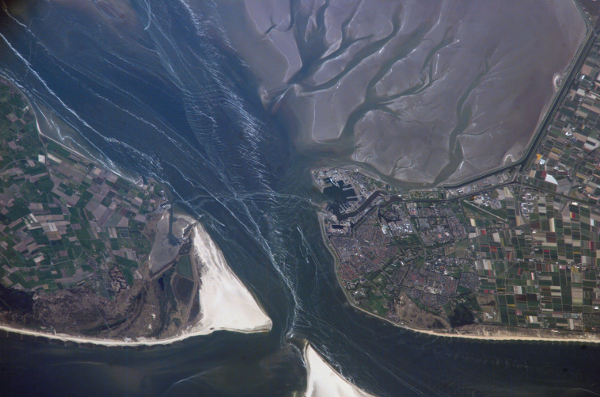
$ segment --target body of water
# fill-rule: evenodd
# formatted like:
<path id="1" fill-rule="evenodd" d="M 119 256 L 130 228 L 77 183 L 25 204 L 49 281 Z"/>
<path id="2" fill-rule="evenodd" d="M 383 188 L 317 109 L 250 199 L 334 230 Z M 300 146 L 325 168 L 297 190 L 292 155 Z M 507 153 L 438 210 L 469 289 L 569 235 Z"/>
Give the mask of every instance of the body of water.
<path id="1" fill-rule="evenodd" d="M 309 167 L 342 161 L 324 152 L 297 152 L 286 127 L 265 113 L 252 75 L 229 44 L 214 4 L 148 0 L 110 1 L 51 0 L 26 2 L 5 2 L 0 17 L 0 71 L 18 85 L 32 101 L 44 132 L 120 171 L 155 177 L 169 184 L 177 200 L 199 216 L 237 274 L 256 296 L 275 324 L 271 333 L 253 335 L 219 332 L 167 346 L 142 349 L 81 346 L 39 339 L 0 338 L 0 396 L 290 396 L 303 391 L 306 376 L 301 353 L 302 342 L 309 341 L 339 372 L 369 392 L 379 396 L 581 396 L 600 394 L 600 346 L 543 342 L 487 342 L 427 336 L 400 329 L 351 308 L 336 281 L 332 257 L 321 239 L 314 203 L 322 198 L 311 188 Z"/>

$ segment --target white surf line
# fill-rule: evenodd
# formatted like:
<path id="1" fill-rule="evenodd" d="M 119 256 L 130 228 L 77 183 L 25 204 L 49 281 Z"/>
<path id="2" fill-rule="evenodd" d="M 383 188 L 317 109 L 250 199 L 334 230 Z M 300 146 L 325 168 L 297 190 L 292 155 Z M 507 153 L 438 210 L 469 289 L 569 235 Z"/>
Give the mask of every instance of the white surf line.
<path id="1" fill-rule="evenodd" d="M 308 342 L 304 349 L 304 356 L 307 372 L 307 388 L 304 397 L 376 397 L 359 388 L 343 377 L 332 368 L 316 351 Z"/>
<path id="2" fill-rule="evenodd" d="M 60 131 L 60 127 L 52 120 L 52 116 L 59 118 L 58 113 L 48 106 L 51 117 L 49 119 L 43 110 L 32 100 L 26 95 L 24 87 L 18 83 L 15 79 L 10 78 L 0 72 L 0 78 L 4 79 L 21 93 L 22 97 L 27 101 L 29 107 L 33 113 L 36 124 L 38 135 L 52 141 L 68 151 L 106 169 L 107 170 L 135 184 L 136 180 L 131 176 L 123 174 L 102 151 L 92 144 L 95 149 L 111 163 L 111 165 L 93 155 L 87 148 L 77 141 L 71 136 L 66 135 L 63 137 Z M 60 140 L 43 133 L 40 124 L 39 115 L 44 118 L 47 125 L 52 128 L 58 133 Z M 75 127 L 65 120 L 61 120 L 67 125 L 73 129 L 77 134 L 89 142 L 87 138 L 78 131 Z M 78 152 L 75 148 L 68 146 L 62 141 L 69 140 L 85 152 Z M 37 113 L 33 108 L 38 109 Z"/>
<path id="3" fill-rule="evenodd" d="M 28 71 L 31 71 L 34 76 L 41 82 L 51 95 L 55 97 L 62 106 L 73 115 L 86 127 L 95 133 L 102 138 L 106 140 L 107 139 L 84 120 L 73 110 L 64 103 L 60 98 L 46 83 L 41 77 L 32 67 L 29 61 L 20 54 L 12 45 L 6 38 L 3 34 L 0 33 L 0 36 L 13 52 L 16 55 L 21 59 L 27 68 Z M 81 137 L 88 141 L 92 146 L 106 157 L 109 162 L 110 166 L 107 166 L 107 168 L 115 169 L 116 167 L 112 161 L 95 145 L 84 135 L 80 133 Z M 78 130 L 72 126 L 75 131 L 79 131 Z M 58 111 L 53 113 L 58 114 Z"/>
<path id="4" fill-rule="evenodd" d="M 201 287 L 199 293 L 201 318 L 195 326 L 190 326 L 178 335 L 169 338 L 159 339 L 139 337 L 134 341 L 127 338 L 123 340 L 80 337 L 59 333 L 54 334 L 5 325 L 0 325 L 0 330 L 19 334 L 69 342 L 109 346 L 139 346 L 166 345 L 184 340 L 191 337 L 202 335 L 207 335 L 220 330 L 244 333 L 267 332 L 272 329 L 272 321 L 263 310 L 252 295 L 235 274 L 228 265 L 222 253 L 199 222 L 194 226 L 192 254 L 202 263 Z"/>

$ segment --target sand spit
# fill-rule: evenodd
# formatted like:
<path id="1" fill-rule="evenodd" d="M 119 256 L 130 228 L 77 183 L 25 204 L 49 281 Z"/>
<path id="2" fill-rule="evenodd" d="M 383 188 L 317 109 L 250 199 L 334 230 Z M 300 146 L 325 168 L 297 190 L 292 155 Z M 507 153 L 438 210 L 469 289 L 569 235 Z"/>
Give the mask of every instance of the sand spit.
<path id="1" fill-rule="evenodd" d="M 202 274 L 201 278 L 202 282 L 199 295 L 202 316 L 197 324 L 188 328 L 179 335 L 164 339 L 137 338 L 137 340 L 126 339 L 122 340 L 78 337 L 59 333 L 53 334 L 4 325 L 0 325 L 0 330 L 26 335 L 70 342 L 109 346 L 141 346 L 166 345 L 199 335 L 206 335 L 219 330 L 224 330 L 243 333 L 268 332 L 272 327 L 272 322 L 256 301 L 250 292 L 237 277 L 229 267 L 221 251 L 216 245 L 202 226 L 198 222 L 194 227 L 192 236 L 193 240 L 192 254 L 201 269 Z"/>
<path id="2" fill-rule="evenodd" d="M 374 396 L 360 389 L 344 378 L 333 369 L 312 347 L 308 342 L 304 350 L 304 357 L 307 369 L 307 388 L 304 397 L 374 397 Z"/>
<path id="3" fill-rule="evenodd" d="M 216 329 L 247 332 L 269 331 L 272 327 L 272 321 L 258 304 L 253 296 L 237 277 L 229 267 L 221 251 L 216 245 L 205 230 L 200 224 L 195 224 L 192 237 L 194 260 L 202 269 L 201 284 L 199 296 L 202 317 L 198 326 L 194 327 L 193 332 L 209 333 Z"/>

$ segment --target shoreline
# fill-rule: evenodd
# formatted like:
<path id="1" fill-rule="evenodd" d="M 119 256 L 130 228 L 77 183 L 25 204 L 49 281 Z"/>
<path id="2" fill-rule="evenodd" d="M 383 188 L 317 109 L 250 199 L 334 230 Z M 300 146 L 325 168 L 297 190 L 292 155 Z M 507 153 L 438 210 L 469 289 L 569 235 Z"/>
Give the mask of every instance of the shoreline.
<path id="1" fill-rule="evenodd" d="M 54 138 L 43 133 L 41 129 L 37 112 L 35 111 L 31 101 L 27 95 L 8 77 L 4 74 L 0 72 L 0 81 L 10 86 L 20 93 L 22 97 L 26 100 L 29 107 L 34 117 L 39 140 L 43 138 L 53 142 L 72 153 L 98 165 L 99 161 L 97 159 L 79 152 L 75 149 Z M 108 171 L 113 173 L 137 185 L 142 180 L 142 176 L 134 173 L 131 175 L 122 174 L 121 170 L 118 171 L 113 168 L 110 168 L 105 165 L 100 165 L 100 167 L 104 168 Z M 38 105 L 34 106 L 43 114 L 42 110 Z M 137 180 L 133 179 L 137 176 Z"/>
<path id="2" fill-rule="evenodd" d="M 9 334 L 24 335 L 68 342 L 114 347 L 167 345 L 197 336 L 208 335 L 217 331 L 224 331 L 244 333 L 255 333 L 270 332 L 273 323 L 251 294 L 227 264 L 223 258 L 221 263 L 209 263 L 204 267 L 210 269 L 220 283 L 212 286 L 211 292 L 219 295 L 224 303 L 230 303 L 241 296 L 246 299 L 250 297 L 255 305 L 264 315 L 263 322 L 257 324 L 236 326 L 236 324 L 212 324 L 213 318 L 202 317 L 195 325 L 191 325 L 185 330 L 176 335 L 162 339 L 139 337 L 134 340 L 130 338 L 117 339 L 88 337 L 30 329 L 17 325 L 0 324 L 0 331 L 6 332 L 6 337 L 10 338 Z M 10 78 L 0 73 L 0 81 L 9 86 L 20 94 L 27 104 L 34 117 L 39 140 L 46 139 L 55 143 L 74 155 L 87 159 L 93 163 L 98 163 L 97 159 L 92 159 L 59 141 L 43 133 L 40 127 L 40 120 L 30 100 L 25 94 Z M 125 175 L 120 172 L 103 165 L 99 166 L 137 185 L 143 178 L 139 175 Z M 216 249 L 220 255 L 220 250 L 212 240 L 206 232 L 204 248 L 209 247 Z M 236 318 L 240 316 L 239 307 L 237 312 L 230 310 L 220 311 L 221 317 L 228 316 Z M 205 298 L 205 302 L 201 301 L 201 306 L 207 306 L 214 302 Z M 202 250 L 197 245 L 196 250 Z M 247 302 L 247 309 L 251 304 Z M 208 324 L 202 321 L 207 320 Z"/>
<path id="3" fill-rule="evenodd" d="M 388 319 L 370 312 L 357 306 L 350 302 L 348 302 L 350 306 L 369 315 L 373 316 L 390 324 L 399 328 L 417 333 L 441 337 L 452 338 L 471 339 L 483 341 L 510 341 L 533 342 L 555 342 L 576 343 L 580 343 L 584 342 L 589 343 L 600 343 L 600 335 L 591 338 L 585 337 L 585 334 L 579 338 L 573 337 L 561 337 L 565 334 L 556 334 L 558 335 L 562 335 L 555 338 L 549 337 L 538 337 L 518 334 L 510 335 L 513 331 L 506 330 L 506 335 L 479 335 L 468 333 L 445 333 L 414 328 L 396 323 Z M 591 336 L 596 334 L 587 334 Z"/>
<path id="4" fill-rule="evenodd" d="M 126 180 L 127 180 L 133 184 L 138 185 L 142 182 L 142 175 L 138 175 L 134 173 L 130 175 L 122 174 L 123 170 L 116 170 L 115 167 L 110 168 L 105 164 L 101 164 L 101 162 L 97 159 L 92 156 L 89 156 L 79 152 L 75 149 L 52 137 L 43 133 L 40 127 L 38 117 L 27 97 L 23 93 L 23 97 L 25 97 L 30 105 L 32 111 L 34 115 L 36 122 L 36 128 L 38 132 L 39 137 L 45 139 L 54 143 L 66 150 L 77 156 L 84 158 L 91 162 L 96 164 L 100 168 L 102 168 Z M 42 109 L 37 108 L 42 112 Z"/>
<path id="5" fill-rule="evenodd" d="M 244 330 L 225 328 L 204 329 L 199 331 L 187 333 L 163 339 L 152 339 L 140 338 L 135 341 L 130 341 L 111 339 L 92 338 L 80 337 L 62 333 L 53 334 L 40 331 L 36 331 L 4 325 L 0 325 L 0 331 L 13 334 L 44 338 L 51 340 L 59 340 L 65 342 L 72 342 L 80 344 L 87 344 L 110 347 L 137 347 L 142 346 L 147 347 L 161 345 L 168 345 L 182 341 L 197 336 L 206 336 L 218 331 L 226 331 L 246 334 L 261 333 L 266 333 L 271 330 L 264 328 L 262 329 L 258 328 L 250 330 Z M 7 334 L 4 338 L 11 338 Z"/>
<path id="6" fill-rule="evenodd" d="M 3 74 L 1 72 L 0 75 L 0 82 L 9 85 L 21 94 L 21 95 L 27 102 L 28 106 L 34 117 L 36 124 L 36 129 L 39 136 L 54 142 L 62 147 L 66 150 L 76 155 L 84 158 L 92 162 L 97 163 L 97 160 L 89 158 L 81 153 L 78 152 L 74 149 L 65 145 L 54 138 L 52 138 L 44 134 L 41 130 L 38 117 L 30 100 L 18 86 L 10 79 Z"/>
<path id="7" fill-rule="evenodd" d="M 319 212 L 317 216 L 319 223 L 322 238 L 327 248 L 334 258 L 334 270 L 337 283 L 344 293 L 348 304 L 353 308 L 399 328 L 417 333 L 440 337 L 469 339 L 485 341 L 495 341 L 550 342 L 555 342 L 578 343 L 584 342 L 589 343 L 600 343 L 600 334 L 576 334 L 581 337 L 573 336 L 566 337 L 561 333 L 557 333 L 557 337 L 538 337 L 527 335 L 519 335 L 518 333 L 508 329 L 504 330 L 497 328 L 496 331 L 505 332 L 507 335 L 480 335 L 469 333 L 451 333 L 420 329 L 396 323 L 388 319 L 368 311 L 355 305 L 349 298 L 348 292 L 342 284 L 339 274 L 339 259 L 336 252 L 332 248 L 326 236 L 324 222 Z M 549 330 L 542 330 L 546 332 L 553 332 Z"/>
<path id="8" fill-rule="evenodd" d="M 202 316 L 195 325 L 188 328 L 193 332 L 211 332 L 219 329 L 238 330 L 244 332 L 256 332 L 256 330 L 263 330 L 270 331 L 272 327 L 272 321 L 249 290 L 237 276 L 229 266 L 222 252 L 205 229 L 199 222 L 193 226 L 192 234 L 193 248 L 193 263 L 197 266 L 198 272 L 202 269 L 200 277 L 201 285 L 199 291 L 200 309 Z"/>
<path id="9" fill-rule="evenodd" d="M 313 348 L 311 344 L 307 341 L 302 351 L 307 373 L 307 386 L 303 397 L 335 397 L 339 396 L 350 397 L 376 397 L 369 393 L 355 385 L 352 381 L 345 378 L 340 374 Z"/>
<path id="10" fill-rule="evenodd" d="M 17 326 L 1 324 L 0 331 L 17 334 L 63 341 L 112 347 L 169 345 L 189 338 L 211 334 L 218 331 L 227 331 L 247 334 L 256 333 L 268 333 L 272 328 L 272 322 L 250 292 L 227 265 L 219 249 L 200 224 L 195 224 L 193 232 L 200 241 L 194 240 L 194 249 L 200 251 L 195 254 L 206 259 L 208 255 L 222 261 L 217 263 L 203 259 L 202 263 L 207 270 L 202 276 L 207 277 L 213 276 L 218 282 L 210 284 L 204 294 L 200 291 L 200 298 L 201 313 L 206 314 L 206 309 L 212 310 L 209 315 L 201 317 L 196 324 L 189 326 L 180 334 L 162 339 L 140 337 L 135 340 L 127 338 L 119 339 L 99 338 L 71 335 L 64 333 L 54 333 L 28 329 Z M 247 323 L 237 324 L 239 318 L 245 319 Z M 198 235 L 198 228 L 204 235 Z"/>

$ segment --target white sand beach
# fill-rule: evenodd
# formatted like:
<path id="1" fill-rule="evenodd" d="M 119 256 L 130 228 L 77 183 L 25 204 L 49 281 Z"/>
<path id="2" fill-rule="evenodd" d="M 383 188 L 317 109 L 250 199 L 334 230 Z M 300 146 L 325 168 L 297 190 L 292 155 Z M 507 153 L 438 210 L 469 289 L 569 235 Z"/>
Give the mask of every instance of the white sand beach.
<path id="1" fill-rule="evenodd" d="M 472 339 L 490 341 L 510 341 L 533 342 L 550 342 L 573 343 L 600 343 L 600 338 L 595 334 L 590 333 L 567 335 L 558 333 L 555 337 L 532 336 L 526 335 L 521 335 L 510 330 L 502 332 L 480 334 L 466 333 L 446 333 L 419 329 L 410 327 L 393 322 L 386 318 L 376 315 L 351 303 L 352 307 L 368 315 L 376 317 L 396 327 L 414 332 L 438 337 L 449 338 L 453 338 Z"/>
<path id="2" fill-rule="evenodd" d="M 85 343 L 108 346 L 124 346 L 157 345 L 174 343 L 198 335 L 206 335 L 219 330 L 247 333 L 260 332 L 268 332 L 272 327 L 272 322 L 256 301 L 250 292 L 237 277 L 229 267 L 221 251 L 212 240 L 201 224 L 197 222 L 192 233 L 193 243 L 192 253 L 202 265 L 202 284 L 199 295 L 201 311 L 201 317 L 198 324 L 187 329 L 179 335 L 164 339 L 155 339 L 137 338 L 137 340 L 121 340 L 77 337 L 65 334 L 53 334 L 4 325 L 0 325 L 0 330 L 28 335 L 78 343 Z"/>
<path id="3" fill-rule="evenodd" d="M 304 357 L 307 369 L 307 388 L 304 397 L 374 397 L 374 396 L 360 389 L 337 373 L 312 347 L 308 342 L 304 350 Z"/>
<path id="4" fill-rule="evenodd" d="M 216 245 L 199 222 L 194 227 L 192 235 L 194 262 L 200 262 L 202 266 L 201 286 L 199 295 L 202 317 L 199 324 L 193 328 L 192 333 L 209 333 L 216 329 L 247 332 L 269 331 L 272 327 L 272 321 L 261 308 L 248 290 L 229 267 L 221 251 Z"/>

